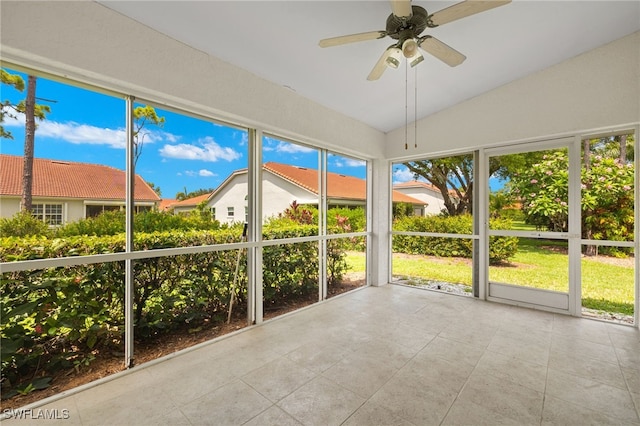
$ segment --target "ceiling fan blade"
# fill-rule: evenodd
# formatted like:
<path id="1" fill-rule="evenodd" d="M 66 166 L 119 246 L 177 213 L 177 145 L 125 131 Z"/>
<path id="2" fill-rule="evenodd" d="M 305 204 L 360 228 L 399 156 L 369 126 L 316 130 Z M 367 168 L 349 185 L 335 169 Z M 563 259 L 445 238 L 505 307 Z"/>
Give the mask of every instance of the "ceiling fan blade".
<path id="1" fill-rule="evenodd" d="M 386 68 L 387 68 L 386 61 L 389 56 L 390 51 L 387 48 L 383 53 L 371 71 L 367 78 L 367 80 L 371 81 L 378 80 L 382 75 Z"/>
<path id="2" fill-rule="evenodd" d="M 466 56 L 437 39 L 430 36 L 426 36 L 417 43 L 421 48 L 430 54 L 452 67 L 459 65 L 466 59 Z"/>
<path id="3" fill-rule="evenodd" d="M 437 26 L 475 14 L 497 7 L 505 5 L 511 2 L 511 0 L 490 0 L 486 1 L 476 0 L 466 0 L 436 12 L 430 16 L 430 27 Z"/>
<path id="4" fill-rule="evenodd" d="M 351 43 L 370 40 L 379 39 L 384 37 L 387 35 L 386 31 L 374 31 L 370 32 L 367 32 L 335 37 L 326 39 L 320 40 L 319 45 L 321 47 L 331 47 Z"/>
<path id="5" fill-rule="evenodd" d="M 412 11 L 411 0 L 390 0 L 392 11 L 394 15 L 401 18 L 403 17 L 407 18 L 411 17 L 413 13 Z"/>

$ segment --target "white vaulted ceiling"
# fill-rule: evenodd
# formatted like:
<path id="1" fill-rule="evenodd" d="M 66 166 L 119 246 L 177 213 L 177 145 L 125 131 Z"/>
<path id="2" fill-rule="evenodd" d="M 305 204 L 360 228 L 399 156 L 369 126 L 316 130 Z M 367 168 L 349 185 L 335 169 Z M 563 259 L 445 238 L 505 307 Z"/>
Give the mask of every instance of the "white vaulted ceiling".
<path id="1" fill-rule="evenodd" d="M 366 77 L 386 47 L 393 43 L 390 38 L 362 42 L 323 49 L 317 46 L 320 39 L 348 34 L 385 29 L 385 23 L 391 9 L 388 1 L 98 1 L 103 5 L 190 46 L 210 54 L 332 109 L 361 121 L 385 133 L 405 125 L 407 104 L 413 118 L 413 89 L 409 89 L 408 102 L 405 96 L 406 63 L 397 70 L 388 69 L 378 81 L 367 81 Z M 533 1 L 515 0 L 510 4 L 424 31 L 466 55 L 468 60 L 453 69 L 426 53 L 424 61 L 416 67 L 418 84 L 417 117 L 427 116 L 517 79 L 533 73 L 634 32 L 640 30 L 640 1 Z M 456 3 L 447 1 L 413 1 L 432 13 Z M 408 78 L 411 87 L 414 79 L 413 69 L 409 69 Z"/>

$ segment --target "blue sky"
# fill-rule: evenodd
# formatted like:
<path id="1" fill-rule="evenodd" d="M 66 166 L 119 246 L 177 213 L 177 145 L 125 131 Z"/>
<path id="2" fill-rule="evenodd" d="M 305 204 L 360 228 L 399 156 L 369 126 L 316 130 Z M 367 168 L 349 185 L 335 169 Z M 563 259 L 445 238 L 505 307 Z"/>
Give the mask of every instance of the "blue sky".
<path id="1" fill-rule="evenodd" d="M 163 198 L 173 198 L 180 190 L 190 192 L 202 188 L 215 188 L 234 170 L 247 167 L 248 157 L 247 153 L 248 147 L 246 131 L 172 112 L 156 107 L 158 115 L 165 118 L 165 123 L 162 127 L 146 126 L 142 153 L 136 167 L 136 173 L 161 188 Z M 36 94 L 39 103 L 49 105 L 52 111 L 43 122 L 38 122 L 35 143 L 35 157 L 41 158 L 101 164 L 125 170 L 125 100 L 38 77 Z M 265 162 L 272 161 L 312 168 L 317 168 L 318 155 L 316 150 L 265 137 L 263 144 L 263 158 Z M 2 154 L 23 155 L 24 143 L 24 116 L 16 119 L 5 119 L 4 128 L 13 134 L 14 140 L 0 138 L 0 150 Z M 333 172 L 364 178 L 365 174 L 364 162 L 337 155 L 330 155 L 328 169 Z M 1 100 L 9 100 L 16 103 L 25 98 L 27 91 L 19 92 L 6 85 L 2 85 Z M 9 73 L 22 75 L 26 84 L 26 75 L 7 69 Z"/>

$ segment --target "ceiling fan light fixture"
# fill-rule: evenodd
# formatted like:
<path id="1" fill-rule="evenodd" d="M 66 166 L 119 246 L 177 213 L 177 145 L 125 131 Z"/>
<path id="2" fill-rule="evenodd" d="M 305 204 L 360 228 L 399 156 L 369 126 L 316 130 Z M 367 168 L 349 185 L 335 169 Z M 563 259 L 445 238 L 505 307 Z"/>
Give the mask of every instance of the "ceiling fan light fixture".
<path id="1" fill-rule="evenodd" d="M 402 44 L 402 52 L 405 57 L 405 58 L 410 59 L 419 54 L 418 45 L 417 43 L 414 39 L 410 38 L 405 40 Z"/>
<path id="2" fill-rule="evenodd" d="M 390 47 L 388 50 L 388 55 L 385 61 L 385 64 L 390 68 L 396 69 L 399 67 L 401 58 L 402 58 L 402 50 L 396 47 Z"/>
<path id="3" fill-rule="evenodd" d="M 408 61 L 411 67 L 414 67 L 424 60 L 424 58 L 422 54 L 418 52 L 414 57 L 408 59 Z"/>
<path id="4" fill-rule="evenodd" d="M 411 67 L 414 67 L 424 60 L 424 56 L 420 53 L 417 42 L 413 39 L 409 38 L 402 43 L 402 52 Z"/>

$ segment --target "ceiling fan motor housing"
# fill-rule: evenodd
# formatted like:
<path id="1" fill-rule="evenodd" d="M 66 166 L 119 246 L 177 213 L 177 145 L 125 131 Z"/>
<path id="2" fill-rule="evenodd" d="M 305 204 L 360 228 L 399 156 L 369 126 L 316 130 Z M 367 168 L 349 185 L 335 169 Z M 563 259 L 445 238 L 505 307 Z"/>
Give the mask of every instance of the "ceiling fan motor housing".
<path id="1" fill-rule="evenodd" d="M 408 18 L 401 18 L 391 13 L 387 19 L 386 26 L 386 32 L 388 36 L 401 42 L 409 38 L 415 38 L 425 30 L 429 25 L 429 16 L 426 10 L 420 6 L 412 5 L 412 16 Z"/>

